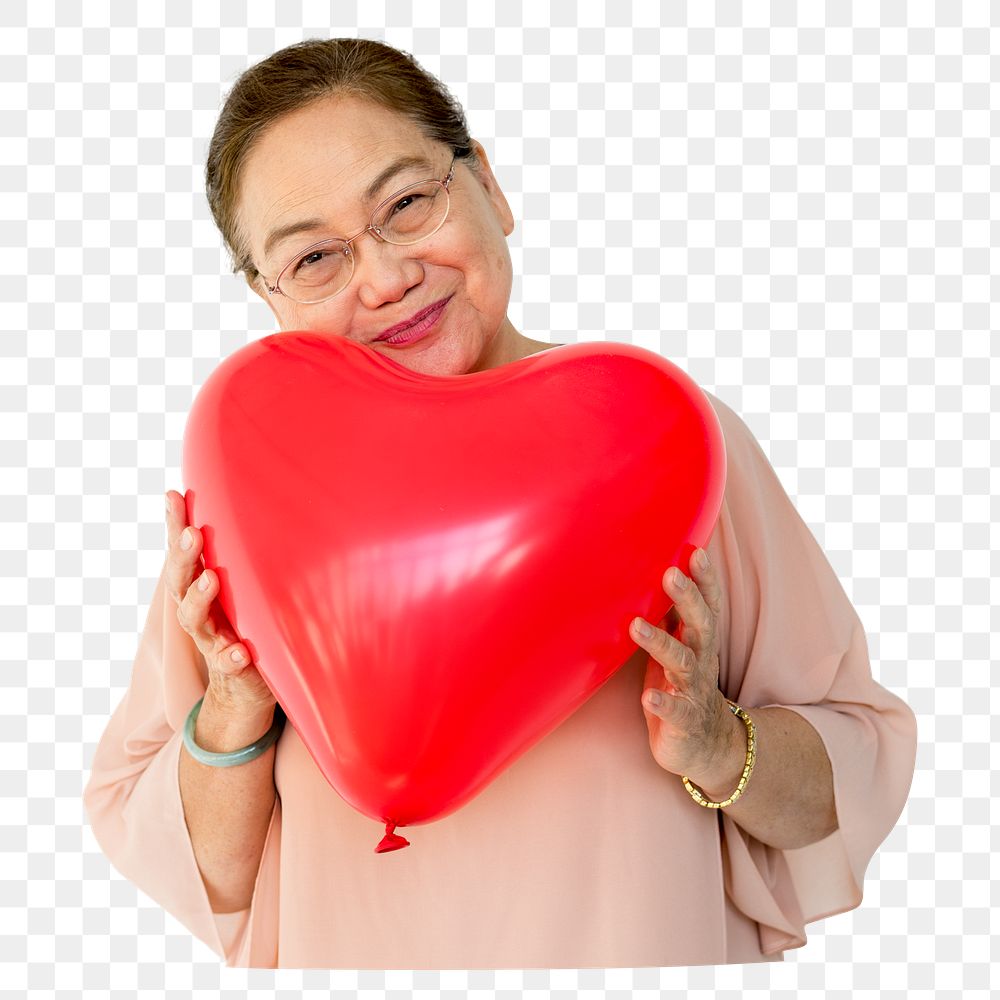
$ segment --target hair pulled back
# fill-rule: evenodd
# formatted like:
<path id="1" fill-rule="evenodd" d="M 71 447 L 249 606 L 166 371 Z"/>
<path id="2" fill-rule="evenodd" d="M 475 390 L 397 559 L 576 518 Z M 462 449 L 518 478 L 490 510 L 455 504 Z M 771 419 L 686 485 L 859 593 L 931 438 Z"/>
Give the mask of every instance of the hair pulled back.
<path id="1" fill-rule="evenodd" d="M 244 235 L 238 230 L 237 211 L 241 170 L 255 142 L 275 120 L 334 93 L 364 97 L 408 118 L 429 138 L 449 146 L 458 158 L 467 158 L 470 166 L 476 165 L 464 110 L 439 80 L 419 66 L 411 55 L 379 41 L 355 38 L 311 39 L 285 47 L 240 74 L 224 102 L 210 143 L 205 170 L 206 193 L 211 212 L 232 259 L 234 274 L 243 271 L 251 284 L 258 276 Z"/>

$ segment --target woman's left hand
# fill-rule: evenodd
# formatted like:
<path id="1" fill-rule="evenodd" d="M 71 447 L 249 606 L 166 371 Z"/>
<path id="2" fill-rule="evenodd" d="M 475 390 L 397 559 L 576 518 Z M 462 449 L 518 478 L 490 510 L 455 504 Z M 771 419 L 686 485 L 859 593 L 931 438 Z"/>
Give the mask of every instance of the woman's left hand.
<path id="1" fill-rule="evenodd" d="M 630 628 L 633 639 L 649 653 L 642 697 L 652 754 L 659 765 L 672 773 L 694 777 L 713 774 L 725 761 L 735 720 L 719 687 L 719 639 L 717 624 L 721 609 L 721 591 L 717 575 L 711 566 L 698 567 L 699 549 L 691 557 L 692 580 L 672 566 L 662 578 L 665 591 L 675 602 L 662 623 L 668 628 L 656 628 L 637 617 Z M 644 623 L 652 634 L 644 637 L 638 628 Z M 659 704 L 652 703 L 659 695 Z"/>

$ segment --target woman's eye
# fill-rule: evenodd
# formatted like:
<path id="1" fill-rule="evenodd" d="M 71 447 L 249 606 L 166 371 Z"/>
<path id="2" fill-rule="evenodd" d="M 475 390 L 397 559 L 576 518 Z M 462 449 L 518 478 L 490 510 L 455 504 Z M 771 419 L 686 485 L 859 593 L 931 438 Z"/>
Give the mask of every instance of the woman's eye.
<path id="1" fill-rule="evenodd" d="M 317 251 L 306 255 L 300 259 L 295 268 L 296 272 L 305 267 L 316 264 L 325 257 L 327 252 L 321 251 Z"/>
<path id="2" fill-rule="evenodd" d="M 393 208 L 393 212 L 397 214 L 405 209 L 415 201 L 423 196 L 419 194 L 410 194 L 396 202 Z"/>

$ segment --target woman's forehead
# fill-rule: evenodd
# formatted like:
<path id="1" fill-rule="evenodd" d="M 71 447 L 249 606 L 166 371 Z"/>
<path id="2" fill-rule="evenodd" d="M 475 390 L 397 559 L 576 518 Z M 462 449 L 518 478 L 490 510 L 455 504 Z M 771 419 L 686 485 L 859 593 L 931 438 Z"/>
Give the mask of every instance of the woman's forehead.
<path id="1" fill-rule="evenodd" d="M 324 217 L 332 224 L 354 225 L 375 182 L 396 166 L 395 178 L 405 177 L 406 170 L 426 170 L 441 157 L 440 144 L 429 140 L 411 120 L 370 101 L 341 97 L 317 102 L 274 122 L 260 137 L 248 155 L 241 172 L 239 210 L 242 228 L 251 242 L 253 253 L 262 257 L 268 233 L 296 217 L 306 215 Z M 382 194 L 393 189 L 391 175 Z"/>
<path id="2" fill-rule="evenodd" d="M 355 176 L 359 184 L 365 179 L 356 176 L 359 170 L 378 168 L 385 159 L 404 153 L 429 156 L 436 144 L 429 140 L 411 119 L 368 100 L 352 97 L 338 97 L 320 100 L 277 120 L 263 132 L 248 155 L 243 172 L 244 182 L 251 185 L 259 175 L 266 175 L 271 182 L 282 176 L 295 177 L 319 163 L 329 164 L 347 177 Z"/>

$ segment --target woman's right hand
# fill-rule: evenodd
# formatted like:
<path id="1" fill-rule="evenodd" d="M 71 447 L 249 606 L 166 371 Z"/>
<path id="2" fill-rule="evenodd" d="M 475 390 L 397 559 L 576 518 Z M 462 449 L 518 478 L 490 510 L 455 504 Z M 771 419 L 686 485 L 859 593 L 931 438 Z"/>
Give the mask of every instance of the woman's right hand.
<path id="1" fill-rule="evenodd" d="M 248 649 L 238 638 L 224 611 L 215 599 L 218 592 L 218 575 L 201 564 L 202 539 L 201 530 L 187 523 L 185 499 L 172 489 L 166 493 L 166 517 L 168 533 L 168 551 L 165 580 L 167 590 L 177 605 L 177 619 L 193 640 L 206 661 L 209 677 L 207 697 L 211 695 L 215 703 L 240 718 L 252 719 L 272 711 L 277 701 L 251 660 Z M 209 585 L 203 591 L 198 585 L 204 579 Z M 188 549 L 183 547 L 185 536 L 191 541 Z"/>

